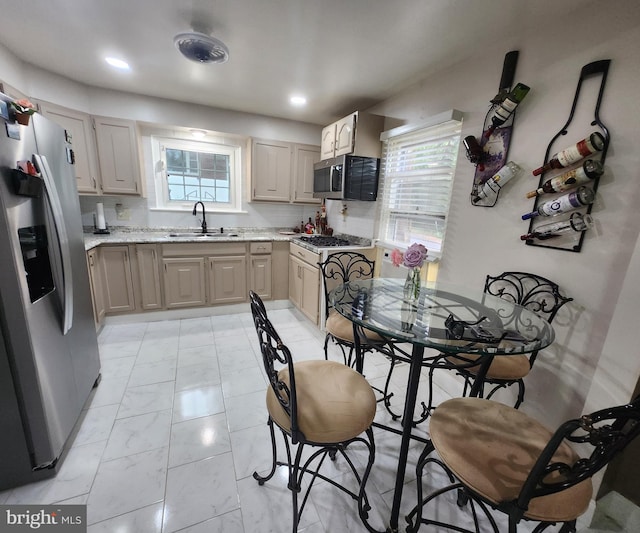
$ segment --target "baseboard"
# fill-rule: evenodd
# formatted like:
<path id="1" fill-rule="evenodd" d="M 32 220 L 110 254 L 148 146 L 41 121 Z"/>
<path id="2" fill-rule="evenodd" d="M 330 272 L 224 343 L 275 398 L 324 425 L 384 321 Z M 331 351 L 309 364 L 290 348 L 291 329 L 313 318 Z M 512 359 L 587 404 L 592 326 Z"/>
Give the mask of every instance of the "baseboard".
<path id="1" fill-rule="evenodd" d="M 131 314 L 107 316 L 102 323 L 105 325 L 114 325 L 184 319 L 195 318 L 199 318 L 211 316 L 222 316 L 250 312 L 250 307 L 248 302 L 245 303 L 182 309 L 165 310 Z M 271 301 L 263 301 L 267 310 L 284 309 L 292 307 L 290 300 L 275 300 Z"/>

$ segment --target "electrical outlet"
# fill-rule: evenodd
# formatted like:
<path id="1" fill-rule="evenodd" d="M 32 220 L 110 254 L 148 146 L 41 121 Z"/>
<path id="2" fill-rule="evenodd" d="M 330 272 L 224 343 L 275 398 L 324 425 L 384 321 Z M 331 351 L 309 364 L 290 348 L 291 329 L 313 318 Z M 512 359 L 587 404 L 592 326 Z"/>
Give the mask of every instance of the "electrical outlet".
<path id="1" fill-rule="evenodd" d="M 121 204 L 116 204 L 115 206 L 116 216 L 117 220 L 130 220 L 131 215 L 130 213 L 130 209 L 127 207 L 125 207 Z"/>

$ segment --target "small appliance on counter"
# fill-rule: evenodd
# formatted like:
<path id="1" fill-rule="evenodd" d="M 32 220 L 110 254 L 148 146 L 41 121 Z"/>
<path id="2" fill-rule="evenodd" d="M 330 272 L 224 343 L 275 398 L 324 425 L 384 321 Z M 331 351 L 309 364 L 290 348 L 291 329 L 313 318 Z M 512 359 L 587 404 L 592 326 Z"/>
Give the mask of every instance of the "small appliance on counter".
<path id="1" fill-rule="evenodd" d="M 94 215 L 94 234 L 110 234 L 106 222 L 103 203 L 96 203 L 96 212 Z"/>

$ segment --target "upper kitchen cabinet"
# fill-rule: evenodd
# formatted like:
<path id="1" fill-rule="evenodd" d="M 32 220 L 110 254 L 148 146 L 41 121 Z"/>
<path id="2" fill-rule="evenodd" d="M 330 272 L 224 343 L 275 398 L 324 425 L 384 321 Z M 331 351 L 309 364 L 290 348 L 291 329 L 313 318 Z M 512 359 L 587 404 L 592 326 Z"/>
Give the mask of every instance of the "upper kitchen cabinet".
<path id="1" fill-rule="evenodd" d="M 74 155 L 74 165 L 77 182 L 77 186 L 79 194 L 101 194 L 100 179 L 98 172 L 97 157 L 93 128 L 90 115 L 77 111 L 61 107 L 48 102 L 40 101 L 38 103 L 42 114 L 60 125 L 71 136 L 70 140 Z"/>
<path id="2" fill-rule="evenodd" d="M 291 185 L 291 143 L 258 139 L 254 139 L 252 143 L 251 159 L 252 175 L 252 200 L 263 200 L 285 202 L 289 202 Z"/>
<path id="3" fill-rule="evenodd" d="M 313 197 L 313 164 L 320 159 L 320 151 L 318 146 L 292 143 L 281 141 L 258 139 L 252 139 L 251 160 L 252 200 L 293 203 L 304 203 L 317 204 L 321 201 Z"/>
<path id="4" fill-rule="evenodd" d="M 299 144 L 293 144 L 293 180 L 292 201 L 295 203 L 304 203 L 317 204 L 321 203 L 321 199 L 313 197 L 313 165 L 320 160 L 320 150 L 318 146 Z"/>
<path id="5" fill-rule="evenodd" d="M 379 137 L 384 125 L 384 117 L 357 111 L 322 129 L 321 136 L 321 156 L 323 160 L 347 154 L 352 154 L 367 157 L 380 157 L 381 145 Z"/>
<path id="6" fill-rule="evenodd" d="M 28 96 L 14 87 L 0 80 L 0 92 L 1 92 L 14 99 L 17 100 L 25 98 L 28 98 Z"/>
<path id="7" fill-rule="evenodd" d="M 102 182 L 102 189 L 105 194 L 122 194 L 143 196 L 144 191 L 142 184 L 136 126 L 135 121 L 103 117 L 93 117 L 96 137 L 99 165 Z"/>

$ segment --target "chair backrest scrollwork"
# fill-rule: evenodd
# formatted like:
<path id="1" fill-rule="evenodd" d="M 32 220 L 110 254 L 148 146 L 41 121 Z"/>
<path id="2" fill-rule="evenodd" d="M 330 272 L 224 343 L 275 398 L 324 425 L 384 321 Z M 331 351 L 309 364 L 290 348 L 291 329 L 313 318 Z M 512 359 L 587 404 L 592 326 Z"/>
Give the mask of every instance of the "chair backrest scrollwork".
<path id="1" fill-rule="evenodd" d="M 517 507 L 523 510 L 527 509 L 528 503 L 531 499 L 565 490 L 591 477 L 604 467 L 634 439 L 640 434 L 640 395 L 629 404 L 605 409 L 566 422 L 559 427 L 537 460 L 522 488 L 516 503 Z M 580 458 L 573 465 L 553 461 L 554 454 L 565 439 L 570 442 L 589 445 L 591 450 L 588 456 Z"/>
<path id="2" fill-rule="evenodd" d="M 484 291 L 488 293 L 524 307 L 545 319 L 551 323 L 561 307 L 574 299 L 562 295 L 557 284 L 541 276 L 529 273 L 519 272 L 505 272 L 497 276 L 487 276 Z"/>
<path id="3" fill-rule="evenodd" d="M 270 385 L 279 403 L 290 418 L 292 443 L 296 444 L 303 436 L 298 427 L 295 376 L 293 360 L 288 347 L 284 345 L 273 325 L 267 316 L 266 309 L 260 297 L 254 291 L 249 291 L 251 309 L 258 338 L 264 366 Z M 283 380 L 281 372 L 286 367 L 286 380 Z"/>
<path id="4" fill-rule="evenodd" d="M 340 298 L 340 301 L 352 301 L 359 293 L 358 281 L 372 278 L 375 266 L 375 262 L 370 260 L 363 254 L 356 252 L 339 252 L 330 254 L 324 262 L 318 263 L 323 277 L 323 285 L 325 297 L 325 303 L 326 317 L 328 317 L 330 309 L 329 294 L 332 290 L 342 286 L 344 291 L 349 293 Z M 348 281 L 350 285 L 343 285 L 347 283 Z"/>

